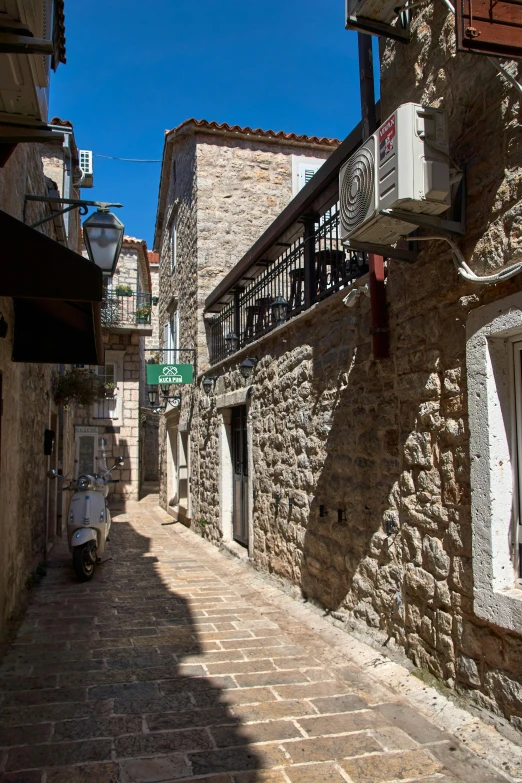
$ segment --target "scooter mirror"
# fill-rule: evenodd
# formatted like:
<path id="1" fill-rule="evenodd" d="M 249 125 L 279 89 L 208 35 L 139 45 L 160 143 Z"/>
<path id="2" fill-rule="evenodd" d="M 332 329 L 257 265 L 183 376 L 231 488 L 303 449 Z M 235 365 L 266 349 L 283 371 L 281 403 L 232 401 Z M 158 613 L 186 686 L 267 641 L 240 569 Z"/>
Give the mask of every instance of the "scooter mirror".
<path id="1" fill-rule="evenodd" d="M 116 458 L 116 464 L 119 465 L 123 466 L 124 464 L 124 458 L 121 456 L 120 456 Z"/>
<path id="2" fill-rule="evenodd" d="M 54 479 L 58 477 L 56 470 L 52 469 L 50 469 L 47 473 L 47 477 L 50 479 Z"/>

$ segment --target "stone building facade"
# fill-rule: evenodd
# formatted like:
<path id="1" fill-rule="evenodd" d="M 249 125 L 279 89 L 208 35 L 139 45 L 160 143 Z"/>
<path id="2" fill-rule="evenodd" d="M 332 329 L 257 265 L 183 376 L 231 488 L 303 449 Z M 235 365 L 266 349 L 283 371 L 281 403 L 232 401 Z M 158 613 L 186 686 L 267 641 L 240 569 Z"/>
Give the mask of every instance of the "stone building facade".
<path id="1" fill-rule="evenodd" d="M 160 257 L 160 291 L 159 320 L 164 350 L 162 360 L 196 364 L 195 371 L 208 367 L 207 329 L 203 316 L 205 298 L 217 283 L 291 199 L 308 167 L 313 173 L 340 143 L 335 140 L 262 131 L 201 121 L 189 120 L 166 134 L 154 247 Z M 189 485 L 198 471 L 197 446 L 189 435 L 188 421 L 193 403 L 192 391 L 183 386 L 181 408 L 169 405 L 160 425 L 161 496 L 166 507 L 180 517 L 190 517 L 192 512 Z"/>
<path id="2" fill-rule="evenodd" d="M 39 563 L 45 561 L 56 537 L 63 537 L 67 499 L 58 482 L 49 480 L 45 474 L 52 468 L 67 473 L 74 469 L 74 406 L 67 409 L 55 404 L 53 393 L 54 380 L 64 368 L 59 365 L 18 362 L 12 361 L 13 341 L 15 319 L 14 302 L 10 297 L 0 297 L 0 312 L 8 325 L 7 334 L 0 342 L 0 532 L 3 543 L 0 556 L 0 639 L 5 630 L 7 621 L 16 611 L 29 579 Z M 63 159 L 63 145 L 27 143 L 18 145 L 5 164 L 0 169 L 0 210 L 23 221 L 25 195 L 49 195 L 56 187 L 55 171 L 51 161 Z M 73 218 L 67 227 L 61 218 L 41 224 L 39 231 L 77 252 L 80 238 L 78 221 Z M 43 219 L 49 213 L 46 204 L 28 201 L 25 214 L 27 224 Z M 44 439 L 46 431 L 54 432 L 54 445 L 50 455 L 44 453 Z M 71 144 L 75 148 L 72 126 L 68 122 L 67 131 Z M 71 197 L 79 198 L 79 190 L 73 190 Z"/>
<path id="3" fill-rule="evenodd" d="M 115 384 L 115 397 L 94 404 L 90 409 L 78 408 L 75 419 L 76 439 L 75 476 L 98 469 L 106 463 L 109 469 L 119 455 L 125 458 L 124 466 L 113 471 L 112 478 L 120 481 L 110 486 L 109 497 L 112 502 L 120 503 L 139 498 L 141 479 L 140 435 L 142 426 L 140 411 L 143 388 L 143 369 L 145 361 L 145 343 L 152 334 L 151 322 L 153 309 L 151 297 L 151 279 L 147 247 L 143 240 L 125 235 L 115 273 L 107 289 L 107 297 L 102 314 L 105 363 L 103 367 L 89 368 L 107 383 Z M 82 462 L 82 453 L 87 454 L 86 461 Z M 140 323 L 140 312 L 144 314 L 141 319 L 145 323 Z"/>
<path id="4" fill-rule="evenodd" d="M 468 692 L 479 705 L 506 716 L 514 727 L 522 729 L 522 606 L 518 482 L 520 460 L 520 343 L 522 336 L 522 274 L 489 286 L 466 281 L 455 270 L 451 251 L 443 241 L 421 242 L 415 265 L 388 260 L 386 283 L 390 351 L 388 359 L 376 361 L 372 353 L 370 300 L 362 294 L 349 309 L 342 303 L 347 290 L 333 294 L 231 357 L 209 368 L 206 374 L 218 376 L 210 396 L 197 386 L 189 413 L 181 410 L 181 428 L 190 433 L 191 527 L 217 543 L 231 541 L 234 497 L 232 450 L 234 411 L 243 407 L 246 417 L 248 555 L 256 566 L 288 582 L 350 627 L 370 628 L 376 637 L 403 648 L 415 664 L 449 685 Z M 381 43 L 381 115 L 383 119 L 408 100 L 445 109 L 448 118 L 451 157 L 467 174 L 466 235 L 456 243 L 476 276 L 488 274 L 522 260 L 522 190 L 519 101 L 517 93 L 485 57 L 455 53 L 454 20 L 444 4 L 423 8 L 415 17 L 409 46 L 390 41 Z M 237 366 L 248 355 L 260 359 L 246 386 Z M 196 306 L 194 279 L 190 277 L 191 312 L 180 328 L 193 328 Z M 172 498 L 163 491 L 164 506 Z"/>

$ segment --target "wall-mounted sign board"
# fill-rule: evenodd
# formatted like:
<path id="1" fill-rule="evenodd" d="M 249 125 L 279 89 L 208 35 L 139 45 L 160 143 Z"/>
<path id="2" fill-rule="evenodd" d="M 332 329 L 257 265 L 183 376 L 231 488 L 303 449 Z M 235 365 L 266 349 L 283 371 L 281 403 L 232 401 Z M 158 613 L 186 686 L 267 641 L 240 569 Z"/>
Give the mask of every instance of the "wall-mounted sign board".
<path id="1" fill-rule="evenodd" d="M 147 364 L 147 382 L 149 385 L 162 384 L 191 384 L 193 381 L 193 366 L 190 364 Z"/>
<path id="2" fill-rule="evenodd" d="M 511 58 L 522 58 L 522 0 L 456 0 L 456 27 L 457 47 L 458 51 L 462 51 Z"/>

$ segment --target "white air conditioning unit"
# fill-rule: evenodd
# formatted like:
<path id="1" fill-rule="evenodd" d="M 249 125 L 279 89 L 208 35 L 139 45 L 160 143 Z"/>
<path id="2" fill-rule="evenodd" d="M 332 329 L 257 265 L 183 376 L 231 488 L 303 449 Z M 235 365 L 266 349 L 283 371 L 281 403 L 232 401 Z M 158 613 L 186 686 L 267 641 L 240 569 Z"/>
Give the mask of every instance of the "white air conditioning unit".
<path id="1" fill-rule="evenodd" d="M 93 175 L 93 158 L 92 151 L 88 150 L 79 150 L 79 163 L 82 174 L 82 178 L 77 187 L 86 188 L 91 188 L 94 186 Z"/>
<path id="2" fill-rule="evenodd" d="M 3 54 L 5 66 L 0 69 L 0 113 L 25 116 L 47 122 L 50 66 L 51 55 L 38 54 L 8 54 Z M 16 30 L 16 24 L 21 24 L 30 30 L 34 37 L 48 41 L 52 40 L 53 22 L 53 0 L 4 0 L 0 0 L 0 12 L 5 14 L 5 25 Z"/>
<path id="3" fill-rule="evenodd" d="M 339 185 L 340 203 L 341 239 L 346 242 L 352 240 L 389 246 L 416 229 L 415 221 L 411 223 L 381 214 L 382 209 L 437 216 L 450 207 L 450 173 L 447 122 L 443 111 L 408 102 L 400 106 L 341 168 Z"/>

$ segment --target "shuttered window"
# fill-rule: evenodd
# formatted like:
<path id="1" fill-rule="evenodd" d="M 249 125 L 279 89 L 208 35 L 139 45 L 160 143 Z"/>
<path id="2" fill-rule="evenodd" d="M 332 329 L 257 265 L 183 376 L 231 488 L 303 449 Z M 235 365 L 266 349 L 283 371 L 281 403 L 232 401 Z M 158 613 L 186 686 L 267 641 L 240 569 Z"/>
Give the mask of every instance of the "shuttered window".
<path id="1" fill-rule="evenodd" d="M 324 162 L 323 160 L 314 158 L 305 158 L 298 156 L 293 156 L 292 161 L 292 186 L 293 196 L 295 197 L 300 190 L 310 181 Z"/>

